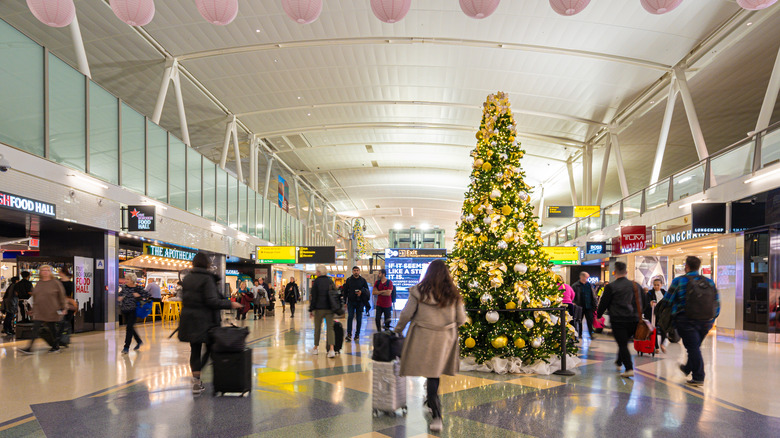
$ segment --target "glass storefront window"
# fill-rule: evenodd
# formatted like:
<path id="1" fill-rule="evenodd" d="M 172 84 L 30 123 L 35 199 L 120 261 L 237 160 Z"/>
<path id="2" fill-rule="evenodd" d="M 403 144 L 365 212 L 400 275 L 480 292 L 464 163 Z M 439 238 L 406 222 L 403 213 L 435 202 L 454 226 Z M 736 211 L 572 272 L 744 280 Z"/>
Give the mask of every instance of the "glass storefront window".
<path id="1" fill-rule="evenodd" d="M 187 210 L 192 213 L 198 215 L 202 214 L 202 204 L 201 200 L 202 190 L 202 155 L 192 148 L 187 148 Z"/>
<path id="2" fill-rule="evenodd" d="M 216 186 L 217 168 L 216 164 L 204 158 L 203 161 L 203 217 L 216 222 Z"/>
<path id="3" fill-rule="evenodd" d="M 186 145 L 180 140 L 169 134 L 169 170 L 168 184 L 169 204 L 182 210 L 186 209 L 186 177 L 187 165 L 186 167 L 187 150 Z"/>
<path id="4" fill-rule="evenodd" d="M 119 150 L 119 112 L 118 101 L 112 94 L 90 80 L 89 85 L 89 173 L 97 177 L 114 184 L 118 184 Z"/>
<path id="5" fill-rule="evenodd" d="M 127 105 L 122 102 L 121 109 L 121 178 L 120 182 L 122 186 L 142 194 L 146 194 L 145 172 L 146 174 L 145 159 L 145 144 L 146 140 L 145 133 L 145 118 Z"/>
<path id="6" fill-rule="evenodd" d="M 44 156 L 45 151 L 44 140 L 44 49 L 40 46 L 5 22 L 0 20 L 0 66 L 0 103 L 0 141 L 9 145 L 39 156 Z"/>
<path id="7" fill-rule="evenodd" d="M 86 84 L 84 76 L 54 55 L 49 54 L 49 112 L 50 120 L 49 125 L 50 159 L 82 171 L 86 170 Z"/>
<path id="8" fill-rule="evenodd" d="M 167 203 L 168 201 L 167 185 L 168 175 L 168 133 L 156 124 L 147 120 L 147 195 L 156 200 Z"/>

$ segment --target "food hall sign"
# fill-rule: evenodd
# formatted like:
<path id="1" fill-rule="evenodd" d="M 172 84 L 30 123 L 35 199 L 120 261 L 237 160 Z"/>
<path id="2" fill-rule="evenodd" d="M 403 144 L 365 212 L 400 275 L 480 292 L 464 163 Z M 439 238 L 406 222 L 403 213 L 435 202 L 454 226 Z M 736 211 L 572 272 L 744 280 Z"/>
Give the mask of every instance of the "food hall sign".
<path id="1" fill-rule="evenodd" d="M 128 231 L 155 231 L 155 214 L 156 210 L 154 205 L 131 205 L 127 207 L 129 223 L 128 224 Z"/>
<path id="2" fill-rule="evenodd" d="M 144 254 L 152 256 L 187 261 L 191 261 L 196 254 L 196 252 L 180 249 L 146 244 L 144 246 Z"/>
<path id="3" fill-rule="evenodd" d="M 54 204 L 23 197 L 0 191 L 0 206 L 11 209 L 28 213 L 51 217 L 56 217 L 56 208 Z"/>

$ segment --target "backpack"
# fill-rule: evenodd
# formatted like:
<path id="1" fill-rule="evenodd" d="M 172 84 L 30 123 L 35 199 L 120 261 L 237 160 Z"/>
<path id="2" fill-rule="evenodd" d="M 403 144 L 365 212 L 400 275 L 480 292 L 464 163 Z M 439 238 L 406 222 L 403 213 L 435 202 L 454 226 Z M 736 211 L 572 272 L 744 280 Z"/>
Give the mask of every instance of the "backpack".
<path id="1" fill-rule="evenodd" d="M 392 291 L 391 299 L 393 303 L 395 303 L 397 298 L 396 289 L 395 285 L 394 284 Z"/>
<path id="2" fill-rule="evenodd" d="M 708 321 L 714 319 L 716 315 L 717 301 L 717 295 L 716 288 L 704 276 L 695 276 L 689 280 L 686 290 L 686 295 L 685 314 L 688 319 L 700 321 Z"/>

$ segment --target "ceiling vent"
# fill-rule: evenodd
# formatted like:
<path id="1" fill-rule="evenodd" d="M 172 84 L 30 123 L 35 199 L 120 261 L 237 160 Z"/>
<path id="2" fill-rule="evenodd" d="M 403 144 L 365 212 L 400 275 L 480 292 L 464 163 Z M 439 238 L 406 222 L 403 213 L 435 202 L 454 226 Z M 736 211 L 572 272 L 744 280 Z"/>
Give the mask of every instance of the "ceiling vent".
<path id="1" fill-rule="evenodd" d="M 368 153 L 373 154 L 374 152 L 373 146 L 371 145 L 365 145 L 366 149 Z"/>
<path id="2" fill-rule="evenodd" d="M 378 163 L 376 162 L 378 161 L 372 160 L 371 162 L 373 167 L 379 167 Z"/>

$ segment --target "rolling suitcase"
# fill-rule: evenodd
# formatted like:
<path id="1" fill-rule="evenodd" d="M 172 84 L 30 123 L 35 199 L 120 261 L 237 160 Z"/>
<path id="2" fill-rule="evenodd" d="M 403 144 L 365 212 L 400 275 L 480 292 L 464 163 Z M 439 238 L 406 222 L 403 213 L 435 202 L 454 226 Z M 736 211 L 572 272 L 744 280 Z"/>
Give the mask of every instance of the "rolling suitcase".
<path id="1" fill-rule="evenodd" d="M 251 391 L 252 349 L 244 349 L 243 351 L 235 353 L 221 353 L 213 352 L 211 356 L 213 361 L 213 374 L 214 396 L 221 395 L 228 393 L 239 393 L 243 396 L 247 394 Z"/>
<path id="2" fill-rule="evenodd" d="M 372 389 L 372 415 L 377 416 L 382 412 L 395 415 L 397 409 L 401 409 L 404 416 L 408 413 L 406 399 L 406 377 L 399 376 L 400 368 L 400 362 L 397 360 L 389 362 L 384 362 L 372 361 L 373 366 Z"/>
<path id="3" fill-rule="evenodd" d="M 333 325 L 334 335 L 334 349 L 337 354 L 340 354 L 343 347 L 344 337 L 344 329 L 342 324 L 338 321 L 334 321 Z"/>
<path id="4" fill-rule="evenodd" d="M 15 331 L 16 331 L 15 339 L 20 340 L 31 339 L 33 335 L 33 323 L 17 323 Z"/>
<path id="5" fill-rule="evenodd" d="M 657 328 L 648 340 L 644 340 L 640 341 L 635 339 L 634 342 L 634 348 L 641 357 L 644 354 L 651 354 L 654 358 L 655 350 L 655 344 L 657 332 Z"/>

